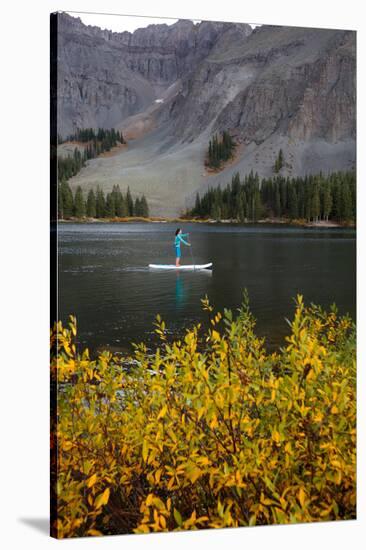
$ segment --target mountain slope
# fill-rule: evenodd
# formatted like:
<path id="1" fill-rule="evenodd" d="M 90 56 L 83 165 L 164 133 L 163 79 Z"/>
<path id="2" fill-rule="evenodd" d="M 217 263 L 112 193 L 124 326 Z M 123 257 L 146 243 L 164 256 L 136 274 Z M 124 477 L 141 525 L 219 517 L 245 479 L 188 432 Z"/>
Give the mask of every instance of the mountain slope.
<path id="1" fill-rule="evenodd" d="M 236 131 L 241 141 L 261 143 L 275 132 L 281 134 L 300 139 L 323 138 L 332 141 L 355 136 L 355 32 L 264 26 L 258 29 L 243 43 L 233 40 L 230 47 L 223 47 L 219 39 L 213 51 L 186 82 L 183 91 L 170 114 L 179 132 L 184 128 L 184 136 L 190 138 L 195 137 L 210 124 L 217 114 L 213 130 L 229 128 Z"/>
<path id="2" fill-rule="evenodd" d="M 205 22 L 195 26 L 192 21 L 182 20 L 172 25 L 153 25 L 130 32 L 117 33 L 85 25 L 78 19 L 64 13 L 58 15 L 58 106 L 59 132 L 64 138 L 78 127 L 111 127 L 120 123 L 127 117 L 143 111 L 168 88 L 179 79 L 194 69 L 211 50 L 220 34 L 234 25 L 225 23 Z M 241 32 L 244 36 L 251 33 L 250 25 L 240 25 Z"/>
<path id="3" fill-rule="evenodd" d="M 153 214 L 175 215 L 191 205 L 197 190 L 203 191 L 209 186 L 227 183 L 237 170 L 243 175 L 253 169 L 263 176 L 273 175 L 273 165 L 279 149 L 283 149 L 285 160 L 284 175 L 300 175 L 321 170 L 328 171 L 352 168 L 355 162 L 355 33 L 351 31 L 264 26 L 251 31 L 248 25 L 204 22 L 198 25 L 182 20 L 172 25 L 154 25 L 129 33 L 112 33 L 83 25 L 80 20 L 63 15 L 60 31 L 60 100 L 59 109 L 63 135 L 76 126 L 113 126 L 123 130 L 129 141 L 127 148 L 110 157 L 94 159 L 70 182 L 73 187 L 80 184 L 86 190 L 99 185 L 107 192 L 117 183 L 125 190 L 129 184 L 133 194 L 146 193 Z M 208 142 L 213 133 L 228 129 L 239 143 L 235 161 L 218 174 L 207 175 L 204 164 Z"/>

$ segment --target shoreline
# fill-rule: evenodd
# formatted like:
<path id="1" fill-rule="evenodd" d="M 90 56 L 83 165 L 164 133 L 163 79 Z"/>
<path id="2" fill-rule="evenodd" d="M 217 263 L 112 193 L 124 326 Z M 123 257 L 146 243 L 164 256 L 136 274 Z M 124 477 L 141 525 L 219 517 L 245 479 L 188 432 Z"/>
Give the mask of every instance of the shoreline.
<path id="1" fill-rule="evenodd" d="M 76 223 L 80 224 L 93 223 L 99 224 L 112 223 L 178 223 L 182 224 L 189 223 L 223 224 L 252 225 L 284 225 L 307 228 L 318 228 L 333 229 L 345 228 L 356 229 L 356 224 L 352 223 L 342 223 L 331 221 L 327 221 L 309 222 L 305 220 L 291 220 L 283 218 L 266 218 L 255 221 L 240 222 L 235 219 L 222 219 L 224 220 L 186 218 L 172 217 L 173 218 L 157 217 L 147 217 L 149 218 L 139 217 L 109 218 L 72 218 L 58 219 L 57 223 Z"/>

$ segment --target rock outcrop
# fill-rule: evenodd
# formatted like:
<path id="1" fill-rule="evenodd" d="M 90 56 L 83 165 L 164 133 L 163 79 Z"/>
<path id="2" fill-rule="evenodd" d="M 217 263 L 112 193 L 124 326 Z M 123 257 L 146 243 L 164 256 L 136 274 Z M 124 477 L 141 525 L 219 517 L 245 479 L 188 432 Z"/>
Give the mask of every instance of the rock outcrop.
<path id="1" fill-rule="evenodd" d="M 77 127 L 110 127 L 119 125 L 125 118 L 143 111 L 171 85 L 194 70 L 210 52 L 220 36 L 232 28 L 236 28 L 243 38 L 251 33 L 250 25 L 235 25 L 226 23 L 204 22 L 195 25 L 192 21 L 180 20 L 174 24 L 151 25 L 147 27 L 138 29 L 133 33 L 127 32 L 117 33 L 85 25 L 79 19 L 62 12 L 58 17 L 58 97 L 59 133 L 64 136 L 70 133 Z"/>
<path id="2" fill-rule="evenodd" d="M 211 124 L 212 131 L 231 129 L 242 142 L 260 144 L 275 133 L 302 140 L 321 138 L 331 142 L 341 139 L 355 138 L 355 33 L 348 31 L 263 26 L 254 31 L 246 41 L 241 43 L 234 39 L 226 48 L 218 41 L 210 54 L 190 77 L 185 80 L 184 86 L 170 113 L 178 134 L 188 139 L 193 139 Z"/>

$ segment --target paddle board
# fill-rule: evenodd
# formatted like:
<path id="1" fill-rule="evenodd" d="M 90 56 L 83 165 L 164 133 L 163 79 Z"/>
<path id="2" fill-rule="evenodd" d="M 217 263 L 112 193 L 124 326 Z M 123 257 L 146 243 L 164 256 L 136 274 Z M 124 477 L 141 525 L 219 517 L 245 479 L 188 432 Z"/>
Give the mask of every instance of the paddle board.
<path id="1" fill-rule="evenodd" d="M 198 270 L 207 269 L 211 268 L 213 264 L 212 263 L 202 264 L 182 265 L 178 267 L 174 265 L 170 264 L 149 264 L 149 268 L 153 269 L 170 270 Z"/>

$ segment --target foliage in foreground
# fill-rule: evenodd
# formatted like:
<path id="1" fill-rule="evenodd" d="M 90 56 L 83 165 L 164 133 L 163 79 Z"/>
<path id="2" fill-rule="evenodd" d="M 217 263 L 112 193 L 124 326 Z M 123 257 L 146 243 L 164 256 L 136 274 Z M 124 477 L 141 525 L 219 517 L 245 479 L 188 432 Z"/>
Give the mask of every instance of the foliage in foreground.
<path id="1" fill-rule="evenodd" d="M 356 435 L 355 426 L 355 332 L 353 322 L 347 317 L 340 317 L 334 307 L 328 314 L 316 306 L 305 307 L 299 296 L 286 347 L 271 355 L 265 351 L 264 344 L 254 333 L 254 321 L 245 300 L 235 319 L 231 312 L 215 313 L 207 301 L 202 303 L 210 319 L 210 329 L 205 331 L 198 325 L 187 332 L 183 340 L 167 342 L 164 322 L 158 317 L 156 330 L 161 342 L 160 349 L 151 355 L 143 344 L 136 347 L 133 367 L 126 369 L 119 358 L 106 351 L 91 361 L 87 349 L 79 355 L 73 342 L 76 335 L 76 321 L 72 316 L 68 330 L 59 323 L 52 331 L 52 376 L 58 380 L 57 422 L 53 456 L 54 466 L 58 464 L 58 478 L 55 493 L 57 515 L 52 524 L 53 535 L 60 537 L 225 527 L 261 524 L 303 522 L 354 518 L 356 505 L 355 474 Z"/>

